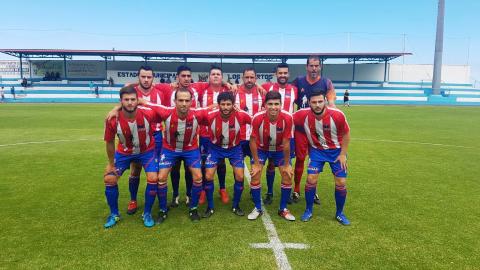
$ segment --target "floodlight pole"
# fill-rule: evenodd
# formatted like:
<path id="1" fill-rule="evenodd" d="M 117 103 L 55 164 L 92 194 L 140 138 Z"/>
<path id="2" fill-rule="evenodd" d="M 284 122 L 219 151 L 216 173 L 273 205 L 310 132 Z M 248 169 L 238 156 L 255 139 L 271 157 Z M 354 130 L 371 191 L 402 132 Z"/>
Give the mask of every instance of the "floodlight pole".
<path id="1" fill-rule="evenodd" d="M 444 22 L 445 4 L 445 0 L 439 0 L 438 3 L 437 28 L 436 33 L 435 54 L 434 59 L 433 75 L 432 82 L 432 90 L 433 94 L 438 95 L 440 94 L 441 82 L 442 55 L 443 53 L 443 42 Z"/>

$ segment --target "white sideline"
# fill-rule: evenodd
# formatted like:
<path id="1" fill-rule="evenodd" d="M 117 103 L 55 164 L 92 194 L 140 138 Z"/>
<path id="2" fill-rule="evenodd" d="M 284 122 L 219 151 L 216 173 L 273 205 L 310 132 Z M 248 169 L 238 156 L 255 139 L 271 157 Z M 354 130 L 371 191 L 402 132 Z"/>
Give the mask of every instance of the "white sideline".
<path id="1" fill-rule="evenodd" d="M 263 214 L 261 217 L 263 223 L 266 229 L 268 235 L 269 243 L 253 243 L 249 245 L 253 248 L 260 249 L 272 249 L 277 263 L 278 269 L 284 270 L 288 270 L 292 269 L 286 254 L 284 250 L 288 248 L 293 249 L 305 249 L 309 248 L 309 245 L 300 243 L 282 243 L 280 239 L 273 223 L 270 216 L 266 210 L 262 201 Z M 250 177 L 246 178 L 246 179 L 250 185 Z M 248 167 L 245 168 L 248 169 Z"/>
<path id="2" fill-rule="evenodd" d="M 85 141 L 91 140 L 93 139 L 76 139 L 72 140 L 60 140 L 42 141 L 24 142 L 19 143 L 5 144 L 0 145 L 0 147 L 4 147 L 21 145 L 38 144 L 50 143 L 65 142 Z"/>

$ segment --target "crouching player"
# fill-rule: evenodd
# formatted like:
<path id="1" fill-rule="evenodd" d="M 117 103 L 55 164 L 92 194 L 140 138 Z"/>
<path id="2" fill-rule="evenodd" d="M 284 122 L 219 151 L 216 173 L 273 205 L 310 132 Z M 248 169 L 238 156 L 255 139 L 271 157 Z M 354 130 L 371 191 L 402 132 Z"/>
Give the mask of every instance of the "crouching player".
<path id="1" fill-rule="evenodd" d="M 214 212 L 213 194 L 214 188 L 214 176 L 218 164 L 226 158 L 228 158 L 233 168 L 234 177 L 235 181 L 234 186 L 234 192 L 232 208 L 232 212 L 239 216 L 244 216 L 244 213 L 239 206 L 244 184 L 244 158 L 240 142 L 245 139 L 245 135 L 241 128 L 243 126 L 252 124 L 250 115 L 243 111 L 236 111 L 234 108 L 234 95 L 230 92 L 223 92 L 218 95 L 217 100 L 219 109 L 210 111 L 207 118 L 202 124 L 207 125 L 209 132 L 209 138 L 208 155 L 205 163 L 206 171 L 205 177 L 206 179 L 205 188 L 208 205 L 203 217 L 210 217 Z"/>
<path id="2" fill-rule="evenodd" d="M 312 218 L 313 212 L 313 205 L 316 192 L 316 187 L 319 173 L 323 171 L 324 163 L 328 162 L 334 175 L 335 183 L 336 217 L 337 221 L 343 225 L 349 225 L 350 223 L 343 211 L 347 193 L 346 189 L 347 165 L 347 152 L 350 140 L 349 127 L 345 115 L 338 109 L 327 107 L 325 95 L 321 91 L 315 90 L 311 92 L 308 100 L 310 108 L 301 109 L 293 114 L 294 122 L 295 126 L 303 126 L 309 144 L 310 162 L 309 160 L 307 181 L 305 188 L 306 209 L 301 218 L 302 221 L 308 221 Z"/>
<path id="3" fill-rule="evenodd" d="M 266 110 L 258 113 L 253 117 L 252 124 L 252 140 L 250 140 L 250 146 L 253 158 L 252 167 L 251 193 L 255 206 L 253 210 L 248 216 L 248 220 L 255 220 L 262 214 L 261 201 L 261 185 L 260 183 L 261 173 L 267 159 L 273 160 L 275 167 L 279 167 L 282 179 L 281 188 L 281 196 L 278 214 L 285 219 L 293 222 L 295 218 L 286 207 L 291 193 L 293 173 L 290 158 L 290 141 L 293 131 L 293 119 L 291 114 L 282 110 L 281 96 L 280 92 L 272 91 L 266 94 L 265 99 L 265 106 Z"/>
<path id="4" fill-rule="evenodd" d="M 125 87 L 120 90 L 121 108 L 117 116 L 106 121 L 104 139 L 106 142 L 106 150 L 108 158 L 108 164 L 104 175 L 105 191 L 107 202 L 110 208 L 110 213 L 104 226 L 105 228 L 109 228 L 115 225 L 120 219 L 118 207 L 118 200 L 119 194 L 117 182 L 119 178 L 132 162 L 136 162 L 142 165 L 147 175 L 147 184 L 145 194 L 145 203 L 143 219 L 145 227 L 152 227 L 155 223 L 152 218 L 151 211 L 157 192 L 157 179 L 158 164 L 155 155 L 155 141 L 153 137 L 153 131 L 150 123 L 159 122 L 155 112 L 150 109 L 138 106 L 137 91 L 132 87 Z M 116 152 L 115 149 L 115 134 L 119 139 Z"/>

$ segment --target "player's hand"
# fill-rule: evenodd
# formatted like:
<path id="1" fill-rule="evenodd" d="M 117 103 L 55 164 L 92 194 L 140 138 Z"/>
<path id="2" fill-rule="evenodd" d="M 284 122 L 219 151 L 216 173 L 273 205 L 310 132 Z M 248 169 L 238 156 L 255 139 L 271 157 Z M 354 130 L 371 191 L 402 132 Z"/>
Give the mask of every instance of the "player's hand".
<path id="1" fill-rule="evenodd" d="M 105 175 L 112 173 L 116 176 L 118 176 L 117 170 L 115 166 L 112 164 L 108 163 L 105 171 Z"/>
<path id="2" fill-rule="evenodd" d="M 233 107 L 234 109 L 235 110 L 238 112 L 242 111 L 242 109 L 236 104 L 235 103 Z"/>
<path id="3" fill-rule="evenodd" d="M 148 102 L 146 102 L 148 101 L 142 98 L 138 98 L 138 105 L 147 105 Z"/>
<path id="4" fill-rule="evenodd" d="M 108 113 L 105 120 L 108 121 L 112 119 L 113 118 L 114 118 L 118 117 L 119 109 L 120 109 L 122 108 L 118 105 L 117 105 L 109 112 Z"/>
<path id="5" fill-rule="evenodd" d="M 173 82 L 171 83 L 170 84 L 171 88 L 176 89 L 180 86 L 179 85 L 177 82 Z"/>
<path id="6" fill-rule="evenodd" d="M 289 164 L 285 164 L 287 165 L 281 166 L 283 172 L 291 179 L 293 178 L 293 174 L 294 174 L 292 166 Z"/>
<path id="7" fill-rule="evenodd" d="M 250 173 L 252 177 L 256 176 L 257 174 L 261 173 L 262 167 L 262 165 L 258 163 L 253 163 L 255 164 L 252 164 L 251 172 Z"/>
<path id="8" fill-rule="evenodd" d="M 344 170 L 348 169 L 347 168 L 347 159 L 346 154 L 340 154 L 335 160 L 334 162 L 340 162 L 341 168 Z"/>
<path id="9" fill-rule="evenodd" d="M 262 96 L 265 96 L 267 92 L 261 85 L 257 84 L 256 87 L 257 85 L 257 89 Z"/>
<path id="10" fill-rule="evenodd" d="M 231 84 L 227 82 L 226 84 L 228 89 L 235 94 L 237 93 L 238 89 L 238 85 L 234 84 Z"/>

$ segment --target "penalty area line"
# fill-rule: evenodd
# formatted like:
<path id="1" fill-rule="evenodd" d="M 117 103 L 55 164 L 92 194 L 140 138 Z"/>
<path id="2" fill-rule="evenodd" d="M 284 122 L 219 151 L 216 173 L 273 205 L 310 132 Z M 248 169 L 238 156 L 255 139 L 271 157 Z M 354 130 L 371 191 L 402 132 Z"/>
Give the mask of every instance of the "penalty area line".
<path id="1" fill-rule="evenodd" d="M 56 140 L 40 141 L 24 142 L 8 144 L 0 144 L 0 147 L 17 146 L 21 145 L 40 144 L 54 143 L 67 142 L 86 141 L 92 141 L 95 139 L 75 139 L 73 140 Z"/>

